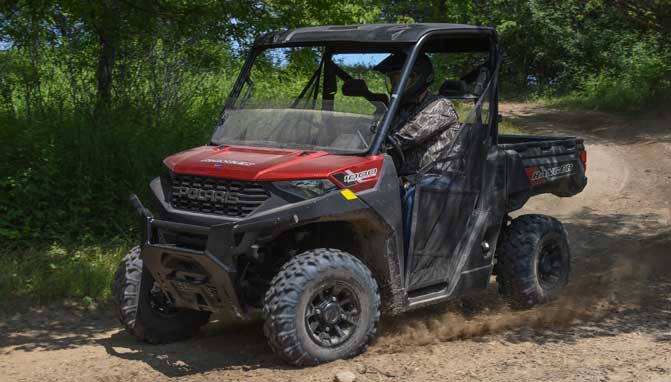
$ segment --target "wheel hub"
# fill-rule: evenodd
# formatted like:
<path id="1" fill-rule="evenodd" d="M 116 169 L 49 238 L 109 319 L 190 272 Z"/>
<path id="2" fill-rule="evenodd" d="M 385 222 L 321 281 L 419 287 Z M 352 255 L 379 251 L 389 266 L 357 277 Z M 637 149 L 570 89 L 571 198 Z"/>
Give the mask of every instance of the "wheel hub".
<path id="1" fill-rule="evenodd" d="M 306 328 L 312 340 L 320 346 L 329 347 L 334 347 L 340 345 L 349 339 L 355 330 L 359 320 L 360 308 L 359 300 L 353 290 L 348 286 L 340 282 L 334 282 L 323 287 L 313 295 L 306 310 L 305 316 Z"/>
<path id="2" fill-rule="evenodd" d="M 342 311 L 339 305 L 335 303 L 328 303 L 322 310 L 322 315 L 321 313 L 320 318 L 324 323 L 334 325 L 340 320 L 341 312 Z"/>

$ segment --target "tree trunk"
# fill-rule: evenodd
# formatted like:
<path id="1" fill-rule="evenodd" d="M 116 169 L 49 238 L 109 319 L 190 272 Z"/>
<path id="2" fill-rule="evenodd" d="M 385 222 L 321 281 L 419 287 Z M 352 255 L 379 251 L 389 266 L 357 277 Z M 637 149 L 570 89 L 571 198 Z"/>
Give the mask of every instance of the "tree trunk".
<path id="1" fill-rule="evenodd" d="M 98 37 L 98 60 L 96 72 L 97 88 L 97 97 L 95 111 L 96 116 L 109 107 L 111 103 L 113 82 L 113 72 L 117 48 L 118 37 L 117 35 L 118 31 L 117 27 L 118 7 L 115 0 L 99 0 L 96 5 L 95 26 Z"/>
<path id="2" fill-rule="evenodd" d="M 116 50 L 113 40 L 108 36 L 104 34 L 99 34 L 99 52 L 96 75 L 97 83 L 97 109 L 109 106 L 111 99 L 111 95 L 113 75 L 113 69 Z"/>

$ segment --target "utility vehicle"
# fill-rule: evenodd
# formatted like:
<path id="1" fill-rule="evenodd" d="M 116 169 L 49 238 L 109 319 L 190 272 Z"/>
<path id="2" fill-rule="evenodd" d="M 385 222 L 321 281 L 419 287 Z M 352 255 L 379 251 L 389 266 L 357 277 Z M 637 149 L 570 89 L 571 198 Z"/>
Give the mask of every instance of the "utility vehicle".
<path id="1" fill-rule="evenodd" d="M 449 24 L 384 24 L 310 27 L 262 35 L 255 41 L 231 92 L 209 143 L 165 158 L 165 173 L 150 182 L 156 218 L 134 195 L 130 199 L 142 217 L 143 242 L 126 256 L 115 274 L 113 293 L 121 322 L 136 338 L 155 344 L 192 337 L 213 313 L 227 312 L 243 319 L 263 312 L 265 333 L 274 352 L 292 365 L 312 365 L 363 353 L 374 334 L 381 312 L 391 315 L 483 290 L 495 274 L 500 292 L 520 307 L 548 302 L 569 279 L 570 259 L 567 235 L 560 221 L 541 215 L 525 215 L 512 219 L 508 214 L 521 208 L 531 196 L 546 193 L 568 198 L 586 187 L 584 141 L 574 137 L 505 136 L 499 134 L 498 79 L 501 57 L 494 28 Z M 435 86 L 430 90 L 452 99 L 459 114 L 460 132 L 442 159 L 457 162 L 456 171 L 436 175 L 430 168 L 413 174 L 398 173 L 402 156 L 387 139 L 401 113 L 401 98 L 418 54 L 428 54 L 435 68 Z M 400 52 L 408 55 L 397 86 L 387 93 L 384 79 L 370 68 L 389 55 Z"/>

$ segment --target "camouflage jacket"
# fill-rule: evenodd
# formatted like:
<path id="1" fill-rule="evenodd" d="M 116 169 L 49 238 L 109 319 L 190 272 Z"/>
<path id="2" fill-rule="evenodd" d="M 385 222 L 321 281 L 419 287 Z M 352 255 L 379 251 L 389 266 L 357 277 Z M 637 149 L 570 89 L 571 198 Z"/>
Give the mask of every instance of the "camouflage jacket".
<path id="1" fill-rule="evenodd" d="M 448 154 L 444 151 L 449 149 L 456 138 L 461 126 L 458 122 L 458 115 L 451 101 L 445 97 L 437 95 L 430 95 L 410 112 L 401 113 L 393 134 L 394 138 L 400 143 L 400 147 L 404 154 L 405 161 L 400 171 L 401 174 L 410 174 L 415 173 L 429 163 L 437 162 L 431 172 L 443 173 L 450 170 L 453 165 L 451 161 L 445 159 Z M 451 151 L 460 150 L 457 146 Z"/>

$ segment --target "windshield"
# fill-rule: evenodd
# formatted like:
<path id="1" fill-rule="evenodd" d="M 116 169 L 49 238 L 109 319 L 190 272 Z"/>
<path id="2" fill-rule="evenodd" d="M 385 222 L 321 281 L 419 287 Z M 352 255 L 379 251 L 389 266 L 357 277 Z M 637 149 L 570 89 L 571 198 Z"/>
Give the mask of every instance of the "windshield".
<path id="1" fill-rule="evenodd" d="M 343 153 L 363 152 L 367 150 L 373 139 L 379 118 L 376 114 L 370 115 L 355 113 L 350 113 L 320 109 L 300 109 L 276 105 L 277 101 L 260 102 L 253 106 L 237 109 L 230 109 L 225 112 L 223 123 L 219 125 L 214 134 L 212 140 L 214 144 L 249 145 L 270 147 L 329 151 Z"/>
<path id="2" fill-rule="evenodd" d="M 385 77 L 373 68 L 390 54 L 383 52 L 369 53 L 327 52 L 321 47 L 299 47 L 294 48 L 275 48 L 262 51 L 256 58 L 240 92 L 229 102 L 212 138 L 212 144 L 243 145 L 295 149 L 316 150 L 338 153 L 357 153 L 366 152 L 372 143 L 379 124 L 386 111 L 389 100 L 385 87 Z"/>

